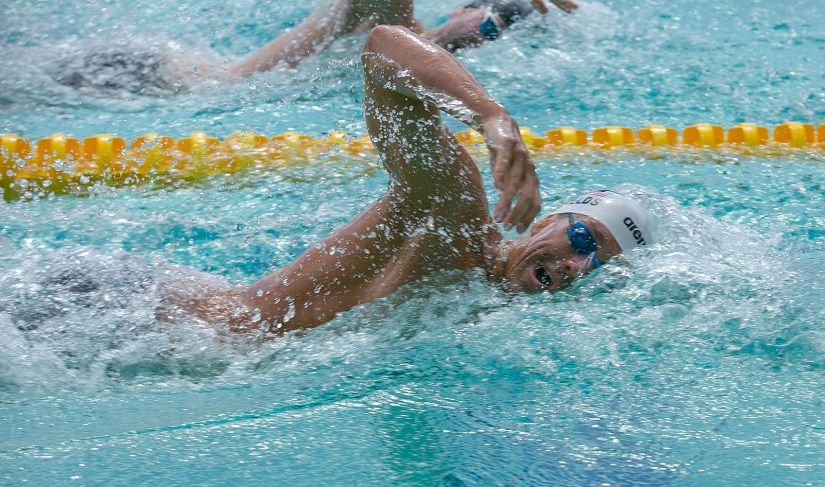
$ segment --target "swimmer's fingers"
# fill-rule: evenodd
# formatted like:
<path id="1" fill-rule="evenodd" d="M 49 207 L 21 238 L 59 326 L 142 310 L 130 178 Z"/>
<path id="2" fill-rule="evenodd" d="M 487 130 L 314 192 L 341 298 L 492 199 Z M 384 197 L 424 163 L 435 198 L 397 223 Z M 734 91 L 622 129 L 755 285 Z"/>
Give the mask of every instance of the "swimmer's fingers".
<path id="1" fill-rule="evenodd" d="M 529 158 L 525 156 L 522 166 L 521 176 L 517 184 L 517 195 L 518 201 L 515 207 L 505 219 L 504 222 L 505 228 L 515 227 L 518 233 L 522 233 L 527 229 L 540 211 L 541 203 L 540 194 L 538 188 L 538 178 L 536 173 L 535 166 Z"/>
<path id="2" fill-rule="evenodd" d="M 522 178 L 523 167 L 517 154 L 519 145 L 515 139 L 506 134 L 498 134 L 496 140 L 490 143 L 493 179 L 495 187 L 501 192 L 499 200 L 494 209 L 493 215 L 494 221 L 501 222 L 509 215 L 512 202 L 518 192 L 518 181 Z"/>
<path id="3" fill-rule="evenodd" d="M 493 161 L 493 178 L 495 187 L 501 192 L 497 203 L 493 212 L 493 219 L 497 222 L 503 222 L 510 212 L 512 202 L 516 193 L 514 185 L 510 182 L 512 179 L 511 172 L 512 160 L 504 154 L 510 153 L 509 150 L 495 150 Z"/>
<path id="4" fill-rule="evenodd" d="M 519 140 L 513 140 L 506 151 L 500 151 L 507 155 L 496 163 L 497 169 L 506 168 L 502 175 L 501 193 L 500 198 L 494 210 L 494 219 L 502 223 L 507 230 L 514 228 L 520 233 L 526 230 L 540 209 L 540 196 L 538 190 L 538 180 L 535 167 L 524 144 Z M 515 207 L 511 209 L 516 199 Z"/>
<path id="5" fill-rule="evenodd" d="M 520 140 L 515 137 L 514 129 L 515 124 L 509 118 L 505 119 L 495 119 L 485 123 L 482 129 L 484 134 L 486 144 L 490 153 L 490 159 L 494 186 L 499 190 L 503 191 L 505 187 L 511 167 L 513 158 L 512 155 L 513 149 Z"/>
<path id="6" fill-rule="evenodd" d="M 505 166 L 508 162 L 505 160 L 500 160 L 499 157 L 500 151 L 496 148 L 489 144 L 488 145 L 488 149 L 490 153 L 490 160 L 491 170 L 494 187 L 500 191 L 503 189 L 503 183 L 506 172 Z"/>
<path id="7" fill-rule="evenodd" d="M 493 179 L 495 187 L 501 191 L 500 198 L 493 212 L 493 218 L 499 223 L 509 216 L 512 203 L 516 196 L 521 194 L 526 173 L 530 171 L 534 174 L 535 170 L 528 153 L 519 133 L 518 126 L 505 111 L 484 121 L 482 129 L 491 153 Z M 510 225 L 515 224 L 517 220 L 510 219 Z"/>

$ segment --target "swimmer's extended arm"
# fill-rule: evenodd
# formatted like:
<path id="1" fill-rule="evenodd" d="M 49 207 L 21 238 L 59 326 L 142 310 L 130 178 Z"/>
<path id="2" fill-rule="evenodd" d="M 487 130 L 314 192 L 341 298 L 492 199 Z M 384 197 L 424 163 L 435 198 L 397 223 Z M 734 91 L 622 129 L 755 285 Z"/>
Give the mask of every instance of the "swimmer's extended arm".
<path id="1" fill-rule="evenodd" d="M 575 1 L 571 0 L 548 0 L 558 8 L 562 10 L 567 13 L 572 13 L 578 9 L 579 5 Z M 532 0 L 532 3 L 535 9 L 542 14 L 546 14 L 548 10 L 546 6 L 542 0 Z"/>
<path id="2" fill-rule="evenodd" d="M 313 13 L 299 25 L 266 44 L 243 60 L 228 67 L 228 71 L 232 76 L 247 77 L 257 72 L 267 71 L 279 63 L 284 63 L 290 67 L 295 67 L 304 59 L 322 49 L 324 45 L 343 35 L 364 27 L 368 28 L 379 23 L 391 23 L 413 27 L 417 26 L 413 14 L 412 0 L 337 0 L 324 5 Z"/>
<path id="3" fill-rule="evenodd" d="M 479 267 L 485 257 L 481 253 L 489 219 L 482 181 L 475 163 L 439 121 L 439 108 L 451 113 L 483 131 L 493 151 L 495 183 L 502 188 L 502 199 L 497 207 L 506 224 L 525 230 L 540 208 L 536 174 L 515 124 L 507 113 L 449 53 L 402 27 L 378 26 L 371 31 L 363 55 L 365 70 L 365 112 L 371 135 L 393 180 L 386 194 L 348 224 L 306 250 L 296 261 L 237 291 L 235 295 L 222 294 L 221 299 L 237 300 L 240 311 L 228 320 L 238 330 L 284 331 L 318 325 L 353 307 L 385 296 L 402 286 L 438 270 Z M 509 207 L 516 194 L 520 198 L 514 210 Z M 198 314 L 199 306 L 186 306 Z"/>
<path id="4" fill-rule="evenodd" d="M 366 114 L 371 136 L 382 154 L 385 165 L 399 184 L 415 194 L 433 195 L 434 188 L 460 184 L 458 174 L 442 167 L 445 160 L 457 159 L 449 134 L 441 125 L 437 111 L 442 110 L 483 133 L 491 153 L 494 184 L 502 192 L 493 214 L 495 219 L 522 232 L 527 228 L 541 208 L 536 171 L 514 121 L 503 106 L 494 100 L 470 73 L 447 51 L 403 28 L 379 25 L 371 31 L 362 55 L 367 95 Z M 516 206 L 510 208 L 516 198 Z"/>
<path id="5" fill-rule="evenodd" d="M 316 52 L 324 43 L 337 37 L 343 28 L 343 6 L 346 2 L 335 2 L 327 8 L 318 9 L 299 25 L 271 41 L 258 50 L 239 62 L 228 67 L 229 74 L 240 77 L 247 77 L 257 72 L 267 71 L 281 62 L 292 68 L 301 62 L 300 61 Z"/>

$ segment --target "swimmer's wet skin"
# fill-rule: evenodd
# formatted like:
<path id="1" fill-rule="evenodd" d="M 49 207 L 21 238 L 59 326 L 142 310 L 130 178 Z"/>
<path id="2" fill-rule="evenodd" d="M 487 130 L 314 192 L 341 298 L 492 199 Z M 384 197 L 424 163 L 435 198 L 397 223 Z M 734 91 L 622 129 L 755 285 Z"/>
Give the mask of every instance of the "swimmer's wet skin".
<path id="1" fill-rule="evenodd" d="M 211 66 L 203 60 L 182 58 L 169 64 L 175 65 L 171 70 L 176 79 L 186 85 L 193 83 L 193 74 L 184 68 L 188 65 L 197 66 L 199 75 L 220 80 L 228 80 L 247 77 L 257 72 L 268 70 L 279 64 L 294 67 L 307 57 L 317 53 L 333 40 L 344 35 L 356 32 L 364 32 L 377 25 L 396 25 L 406 27 L 451 51 L 467 47 L 478 46 L 486 40 L 494 40 L 507 28 L 526 17 L 535 10 L 543 14 L 549 11 L 543 0 L 476 0 L 454 11 L 447 22 L 430 30 L 424 29 L 414 16 L 412 0 L 397 0 L 392 2 L 368 0 L 335 0 L 318 9 L 296 27 L 280 35 L 240 61 L 225 67 Z M 568 13 L 574 12 L 579 6 L 572 0 L 550 0 L 556 7 Z"/>
<path id="2" fill-rule="evenodd" d="M 548 9 L 542 0 L 529 1 L 525 0 L 475 0 L 454 11 L 447 22 L 423 33 L 427 38 L 450 51 L 455 51 L 462 48 L 478 46 L 487 40 L 496 40 L 503 31 L 515 23 L 524 19 L 536 10 L 543 14 L 547 13 Z M 557 7 L 571 14 L 578 6 L 574 1 L 559 0 L 553 2 Z"/>
<path id="3" fill-rule="evenodd" d="M 542 0 L 476 0 L 453 12 L 449 21 L 430 30 L 423 29 L 413 15 L 413 0 L 399 0 L 391 2 L 368 0 L 335 0 L 319 8 L 296 27 L 280 35 L 238 62 L 226 65 L 218 64 L 197 56 L 171 52 L 162 54 L 132 52 L 121 50 L 91 54 L 59 65 L 55 78 L 61 84 L 75 88 L 92 89 L 103 91 L 126 91 L 138 94 L 166 94 L 195 86 L 207 79 L 224 82 L 236 81 L 279 65 L 295 67 L 303 60 L 325 48 L 330 42 L 346 34 L 366 31 L 378 25 L 397 25 L 407 27 L 452 52 L 461 48 L 477 46 L 485 41 L 497 39 L 503 30 L 526 17 L 534 10 L 546 14 L 547 8 Z M 569 13 L 579 8 L 572 0 L 552 0 L 557 7 Z"/>
<path id="4" fill-rule="evenodd" d="M 388 191 L 373 205 L 348 224 L 303 253 L 295 262 L 266 276 L 250 286 L 206 292 L 194 298 L 169 298 L 173 305 L 213 324 L 229 324 L 231 330 L 277 332 L 316 326 L 357 305 L 371 302 L 427 275 L 448 270 L 482 269 L 490 282 L 499 283 L 512 291 L 557 291 L 619 253 L 651 242 L 652 216 L 631 197 L 605 190 L 584 194 L 534 224 L 526 236 L 517 240 L 505 240 L 495 221 L 522 234 L 540 211 L 537 172 L 511 116 L 449 52 L 402 27 L 380 26 L 371 31 L 362 53 L 365 84 L 365 115 L 371 137 L 391 178 Z M 439 111 L 444 111 L 483 133 L 491 152 L 493 182 L 501 194 L 491 217 L 481 176 L 475 162 L 441 121 Z"/>

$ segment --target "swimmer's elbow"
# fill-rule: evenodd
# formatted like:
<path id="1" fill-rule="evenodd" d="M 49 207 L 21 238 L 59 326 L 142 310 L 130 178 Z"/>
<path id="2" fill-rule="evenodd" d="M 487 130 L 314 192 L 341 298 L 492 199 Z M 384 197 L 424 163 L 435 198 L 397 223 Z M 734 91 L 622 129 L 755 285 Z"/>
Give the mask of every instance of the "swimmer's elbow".
<path id="1" fill-rule="evenodd" d="M 371 29 L 368 35 L 362 51 L 362 60 L 370 54 L 380 53 L 385 52 L 387 47 L 394 43 L 398 42 L 400 36 L 411 33 L 407 28 L 395 25 L 386 25 L 382 24 L 376 26 Z"/>

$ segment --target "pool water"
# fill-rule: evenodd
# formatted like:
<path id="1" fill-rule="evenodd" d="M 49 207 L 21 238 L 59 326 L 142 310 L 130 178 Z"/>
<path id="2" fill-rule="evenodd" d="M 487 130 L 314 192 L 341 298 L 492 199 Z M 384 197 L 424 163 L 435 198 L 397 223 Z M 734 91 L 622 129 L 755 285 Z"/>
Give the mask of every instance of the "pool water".
<path id="1" fill-rule="evenodd" d="M 321 156 L 315 164 L 224 176 L 178 187 L 99 188 L 87 195 L 5 203 L 0 210 L 0 464 L 2 485 L 452 485 L 822 485 L 825 480 L 825 337 L 821 264 L 825 256 L 825 151 L 801 151 L 770 158 L 702 151 L 649 155 L 621 152 L 542 154 L 537 159 L 545 210 L 585 188 L 620 185 L 648 203 L 659 218 L 658 242 L 554 295 L 508 295 L 473 273 L 444 274 L 352 311 L 318 328 L 277 338 L 229 337 L 189 322 L 173 327 L 156 322 L 153 311 L 169 281 L 211 279 L 245 284 L 292 260 L 307 247 L 355 216 L 382 193 L 388 181 L 374 157 Z M 494 43 L 459 56 L 523 124 L 531 127 L 669 124 L 805 121 L 825 121 L 825 75 L 818 66 L 825 48 L 825 14 L 817 3 L 649 1 L 585 3 L 577 16 L 532 19 Z M 240 2 L 111 2 L 13 3 L 0 29 L 0 131 L 36 138 L 59 130 L 80 137 L 106 131 L 129 137 L 156 130 L 178 137 L 200 129 L 218 137 L 242 129 L 273 134 L 290 128 L 317 136 L 335 128 L 364 134 L 358 49 L 364 37 L 345 38 L 296 70 L 263 73 L 235 86 L 204 85 L 192 93 L 139 95 L 125 90 L 73 90 L 54 81 L 53 71 L 68 54 L 118 46 L 195 51 L 207 56 L 240 56 L 304 17 L 318 3 L 241 1 Z M 415 8 L 426 24 L 434 24 L 456 2 L 420 1 Z"/>

